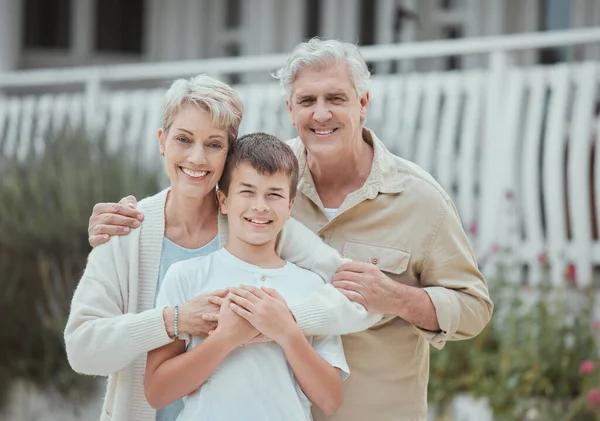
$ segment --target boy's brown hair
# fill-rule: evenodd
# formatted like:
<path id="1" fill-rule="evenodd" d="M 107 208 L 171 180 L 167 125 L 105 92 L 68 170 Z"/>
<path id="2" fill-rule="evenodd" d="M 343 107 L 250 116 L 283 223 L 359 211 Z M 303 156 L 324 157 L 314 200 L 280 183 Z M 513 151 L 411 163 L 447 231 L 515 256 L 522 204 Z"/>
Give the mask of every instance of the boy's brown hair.
<path id="1" fill-rule="evenodd" d="M 265 174 L 272 175 L 280 172 L 286 174 L 290 180 L 290 200 L 295 198 L 296 194 L 298 179 L 298 161 L 291 148 L 285 143 L 275 136 L 260 132 L 245 135 L 239 138 L 231 144 L 222 176 L 218 184 L 218 188 L 227 196 L 230 185 L 233 171 L 242 164 L 248 164 L 260 174 Z"/>

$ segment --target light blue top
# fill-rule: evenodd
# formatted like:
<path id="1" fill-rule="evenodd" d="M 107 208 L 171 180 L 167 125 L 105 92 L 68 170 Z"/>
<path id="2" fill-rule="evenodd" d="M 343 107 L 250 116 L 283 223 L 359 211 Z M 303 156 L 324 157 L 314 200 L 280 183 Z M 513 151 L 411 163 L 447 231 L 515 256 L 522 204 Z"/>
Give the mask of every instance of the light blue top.
<path id="1" fill-rule="evenodd" d="M 182 247 L 165 237 L 163 239 L 162 251 L 155 297 L 155 301 L 163 281 L 165 275 L 170 266 L 174 263 L 193 258 L 207 255 L 218 250 L 221 246 L 218 236 L 217 236 L 204 246 L 197 249 L 190 249 Z M 183 401 L 179 400 L 157 411 L 156 421 L 175 421 L 183 407 Z"/>

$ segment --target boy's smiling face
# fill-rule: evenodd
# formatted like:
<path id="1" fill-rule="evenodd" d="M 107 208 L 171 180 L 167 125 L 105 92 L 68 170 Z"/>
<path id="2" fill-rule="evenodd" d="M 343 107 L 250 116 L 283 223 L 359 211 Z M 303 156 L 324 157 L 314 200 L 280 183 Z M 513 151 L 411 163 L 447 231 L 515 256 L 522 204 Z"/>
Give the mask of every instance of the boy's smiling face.
<path id="1" fill-rule="evenodd" d="M 229 239 L 235 238 L 247 244 L 257 246 L 276 241 L 277 236 L 291 215 L 291 210 L 294 200 L 290 200 L 290 177 L 282 172 L 271 174 L 259 174 L 250 164 L 242 163 L 233 170 L 227 196 L 222 191 L 218 190 L 218 196 L 222 212 L 228 215 L 229 229 Z"/>

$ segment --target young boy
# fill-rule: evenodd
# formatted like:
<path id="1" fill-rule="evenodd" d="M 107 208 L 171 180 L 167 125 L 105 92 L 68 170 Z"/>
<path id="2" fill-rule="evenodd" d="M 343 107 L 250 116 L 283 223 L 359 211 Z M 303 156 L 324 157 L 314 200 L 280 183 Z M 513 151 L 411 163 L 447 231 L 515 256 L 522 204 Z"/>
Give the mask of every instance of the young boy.
<path id="1" fill-rule="evenodd" d="M 161 408 L 187 395 L 184 408 L 177 421 L 219 421 L 310 420 L 311 401 L 327 414 L 333 414 L 342 403 L 342 377 L 349 375 L 340 337 L 322 337 L 304 338 L 286 304 L 303 297 L 324 283 L 319 276 L 282 260 L 275 251 L 275 241 L 285 222 L 289 219 L 296 192 L 298 176 L 298 163 L 291 149 L 277 138 L 263 133 L 256 133 L 242 137 L 233 144 L 219 185 L 218 198 L 222 212 L 228 216 L 228 240 L 224 248 L 207 256 L 176 263 L 167 272 L 157 299 L 157 307 L 177 305 L 205 292 L 226 288 L 236 291 L 236 295 L 226 299 L 221 307 L 218 328 L 206 338 L 193 337 L 189 344 L 179 339 L 148 354 L 145 381 L 145 395 L 152 407 Z M 270 338 L 271 342 L 249 343 L 260 334 Z"/>

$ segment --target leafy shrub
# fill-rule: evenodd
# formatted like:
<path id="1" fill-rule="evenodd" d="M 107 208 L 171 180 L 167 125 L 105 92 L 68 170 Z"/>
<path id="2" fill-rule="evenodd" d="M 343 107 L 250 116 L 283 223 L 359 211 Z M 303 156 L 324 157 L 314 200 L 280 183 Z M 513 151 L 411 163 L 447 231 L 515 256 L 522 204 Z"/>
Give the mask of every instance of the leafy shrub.
<path id="1" fill-rule="evenodd" d="M 0 291 L 0 306 L 3 318 L 0 333 L 0 406 L 6 399 L 10 382 L 16 379 L 25 379 L 45 390 L 51 390 L 77 397 L 91 392 L 94 383 L 90 378 L 78 375 L 71 370 L 66 359 L 63 340 L 63 331 L 69 311 L 71 297 L 85 264 L 90 248 L 88 244 L 87 227 L 93 205 L 99 202 L 116 201 L 130 193 L 142 198 L 159 190 L 159 170 L 154 166 L 142 164 L 137 158 L 136 151 L 123 148 L 117 151 L 110 151 L 103 137 L 92 139 L 80 130 L 46 136 L 43 151 L 32 151 L 26 159 L 18 159 L 13 156 L 0 156 Z"/>

